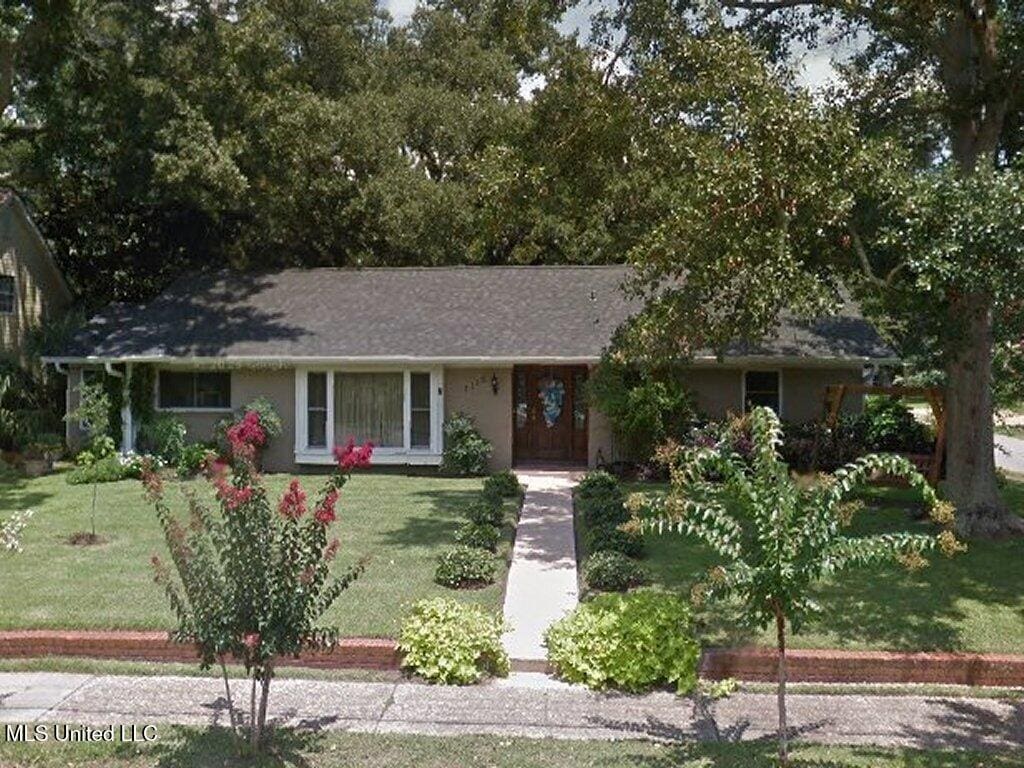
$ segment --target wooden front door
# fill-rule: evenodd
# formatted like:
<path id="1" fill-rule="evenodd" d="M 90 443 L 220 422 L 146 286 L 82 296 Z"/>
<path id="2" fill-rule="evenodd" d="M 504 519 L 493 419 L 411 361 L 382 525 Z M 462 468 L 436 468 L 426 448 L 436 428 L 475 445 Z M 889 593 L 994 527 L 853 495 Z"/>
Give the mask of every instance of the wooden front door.
<path id="1" fill-rule="evenodd" d="M 583 390 L 587 372 L 586 366 L 517 366 L 513 372 L 513 408 L 514 462 L 587 463 L 587 412 Z"/>

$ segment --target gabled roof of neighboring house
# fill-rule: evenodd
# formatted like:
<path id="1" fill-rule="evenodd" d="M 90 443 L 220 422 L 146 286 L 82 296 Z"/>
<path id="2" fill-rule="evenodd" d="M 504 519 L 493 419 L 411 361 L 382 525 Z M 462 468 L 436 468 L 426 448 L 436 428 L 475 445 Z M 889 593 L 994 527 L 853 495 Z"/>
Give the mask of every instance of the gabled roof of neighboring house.
<path id="1" fill-rule="evenodd" d="M 244 362 L 304 361 L 395 362 L 417 360 L 450 363 L 481 361 L 591 361 L 599 358 L 616 328 L 640 308 L 639 301 L 628 299 L 621 289 L 629 269 L 622 266 L 481 267 L 288 269 L 268 274 L 215 273 L 187 275 L 145 306 L 116 305 L 94 318 L 72 342 L 61 360 L 107 360 L 216 359 Z M 785 321 L 776 338 L 759 345 L 735 350 L 735 356 L 843 360 L 891 359 L 894 355 L 867 321 L 854 312 L 812 323 Z"/>
<path id="2" fill-rule="evenodd" d="M 42 261 L 45 267 L 53 272 L 59 287 L 65 294 L 68 301 L 73 300 L 73 295 L 59 266 L 48 244 L 35 223 L 25 203 L 16 191 L 10 188 L 0 187 L 0 211 L 8 209 L 23 220 L 31 236 L 37 243 L 43 256 Z"/>

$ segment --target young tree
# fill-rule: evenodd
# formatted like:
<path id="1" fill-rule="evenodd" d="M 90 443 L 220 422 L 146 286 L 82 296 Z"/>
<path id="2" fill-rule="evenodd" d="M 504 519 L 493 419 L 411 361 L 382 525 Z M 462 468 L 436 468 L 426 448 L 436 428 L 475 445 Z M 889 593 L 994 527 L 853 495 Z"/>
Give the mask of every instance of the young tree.
<path id="1" fill-rule="evenodd" d="M 745 458 L 734 452 L 728 438 L 715 447 L 681 450 L 672 461 L 671 490 L 665 498 L 656 500 L 637 493 L 626 501 L 633 516 L 627 526 L 643 531 L 683 533 L 702 540 L 722 559 L 694 589 L 695 599 L 737 599 L 750 623 L 761 628 L 775 626 L 778 654 L 778 696 L 779 756 L 784 765 L 788 759 L 786 711 L 786 631 L 798 632 L 815 607 L 809 589 L 819 581 L 853 567 L 894 559 L 911 569 L 925 565 L 922 553 L 937 547 L 949 556 L 964 548 L 950 529 L 954 520 L 954 507 L 940 499 L 907 459 L 893 455 L 869 455 L 849 464 L 814 486 L 797 483 L 779 454 L 783 433 L 777 416 L 769 408 L 755 408 L 749 416 L 751 454 Z M 857 537 L 843 536 L 843 529 L 860 505 L 848 496 L 876 473 L 902 477 L 921 494 L 931 511 L 931 518 L 944 529 L 936 535 L 900 533 Z"/>
<path id="2" fill-rule="evenodd" d="M 65 417 L 67 421 L 77 422 L 83 426 L 89 437 L 89 446 L 87 450 L 90 455 L 90 461 L 94 462 L 114 454 L 115 448 L 113 440 L 110 436 L 110 420 L 111 400 L 102 383 L 82 383 L 79 387 L 79 406 Z M 92 486 L 91 525 L 91 540 L 94 544 L 97 540 L 96 529 L 96 512 L 99 480 L 94 476 Z"/>
<path id="3" fill-rule="evenodd" d="M 251 680 L 249 711 L 249 745 L 253 753 L 260 751 L 265 729 L 270 690 L 277 658 L 310 649 L 328 649 L 337 639 L 337 630 L 320 624 L 323 615 L 363 570 L 363 563 L 334 575 L 330 567 L 340 547 L 338 539 L 328 540 L 328 527 L 335 521 L 337 500 L 353 469 L 369 465 L 373 446 L 356 447 L 353 443 L 336 451 L 337 465 L 312 504 L 296 479 L 274 507 L 256 470 L 257 454 L 267 440 L 257 413 L 252 410 L 226 431 L 231 451 L 226 460 L 211 461 L 206 471 L 220 505 L 219 514 L 210 511 L 193 495 L 188 497 L 189 514 L 187 524 L 177 520 L 166 501 L 161 476 L 148 466 L 142 479 L 163 528 L 173 567 L 153 556 L 156 581 L 164 587 L 180 624 L 172 636 L 178 641 L 196 644 L 202 668 L 221 665 L 232 730 L 238 733 L 242 720 L 236 713 L 226 668 L 228 657 L 244 665 Z"/>

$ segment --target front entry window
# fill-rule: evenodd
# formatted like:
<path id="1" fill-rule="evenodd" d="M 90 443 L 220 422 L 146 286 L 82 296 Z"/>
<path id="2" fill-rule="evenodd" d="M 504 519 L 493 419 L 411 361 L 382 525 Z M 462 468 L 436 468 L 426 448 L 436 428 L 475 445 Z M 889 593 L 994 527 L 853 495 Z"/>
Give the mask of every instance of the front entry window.
<path id="1" fill-rule="evenodd" d="M 369 441 L 381 448 L 403 448 L 403 417 L 404 395 L 403 373 L 335 373 L 335 439 L 340 443 L 347 441 L 350 436 L 358 443 Z"/>
<path id="2" fill-rule="evenodd" d="M 296 459 L 301 463 L 327 464 L 335 447 L 346 445 L 350 439 L 359 444 L 372 442 L 378 458 L 410 455 L 410 462 L 430 463 L 439 458 L 441 447 L 440 433 L 442 382 L 440 370 L 347 371 L 327 369 L 323 370 L 300 370 L 296 376 Z"/>

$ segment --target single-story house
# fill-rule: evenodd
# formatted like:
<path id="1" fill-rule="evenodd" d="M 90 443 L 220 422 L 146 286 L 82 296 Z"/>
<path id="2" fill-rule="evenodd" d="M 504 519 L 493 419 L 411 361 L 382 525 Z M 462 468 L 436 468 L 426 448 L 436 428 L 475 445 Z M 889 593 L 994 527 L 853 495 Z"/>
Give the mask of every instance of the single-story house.
<path id="1" fill-rule="evenodd" d="M 156 368 L 153 404 L 157 410 L 180 416 L 193 439 L 208 439 L 217 420 L 260 395 L 270 398 L 285 421 L 284 434 L 269 447 L 263 463 L 268 470 L 294 471 L 331 463 L 332 447 L 352 437 L 374 441 L 376 464 L 437 465 L 442 457 L 442 422 L 457 411 L 470 415 L 494 448 L 492 462 L 495 469 L 533 462 L 590 465 L 613 459 L 618 454 L 607 421 L 585 403 L 580 390 L 618 326 L 641 307 L 620 289 L 629 272 L 622 266 L 468 266 L 446 268 L 288 269 L 268 274 L 187 275 L 145 306 L 115 306 L 93 319 L 54 363 L 68 373 L 69 407 L 75 407 L 77 386 L 88 369 L 129 380 L 135 367 L 148 363 Z M 865 365 L 891 362 L 892 354 L 864 318 L 851 314 L 810 323 L 786 321 L 775 339 L 717 360 L 711 355 L 693 360 L 684 373 L 701 409 L 712 417 L 742 411 L 748 403 L 769 404 L 790 421 L 820 417 L 826 385 L 861 382 Z M 124 449 L 132 448 L 134 425 L 126 408 Z M 69 424 L 69 442 L 77 440 L 77 425 Z"/>
<path id="2" fill-rule="evenodd" d="M 20 354 L 29 330 L 63 313 L 72 304 L 72 294 L 48 245 L 37 228 L 19 195 L 11 189 L 0 189 L 0 352 Z"/>

